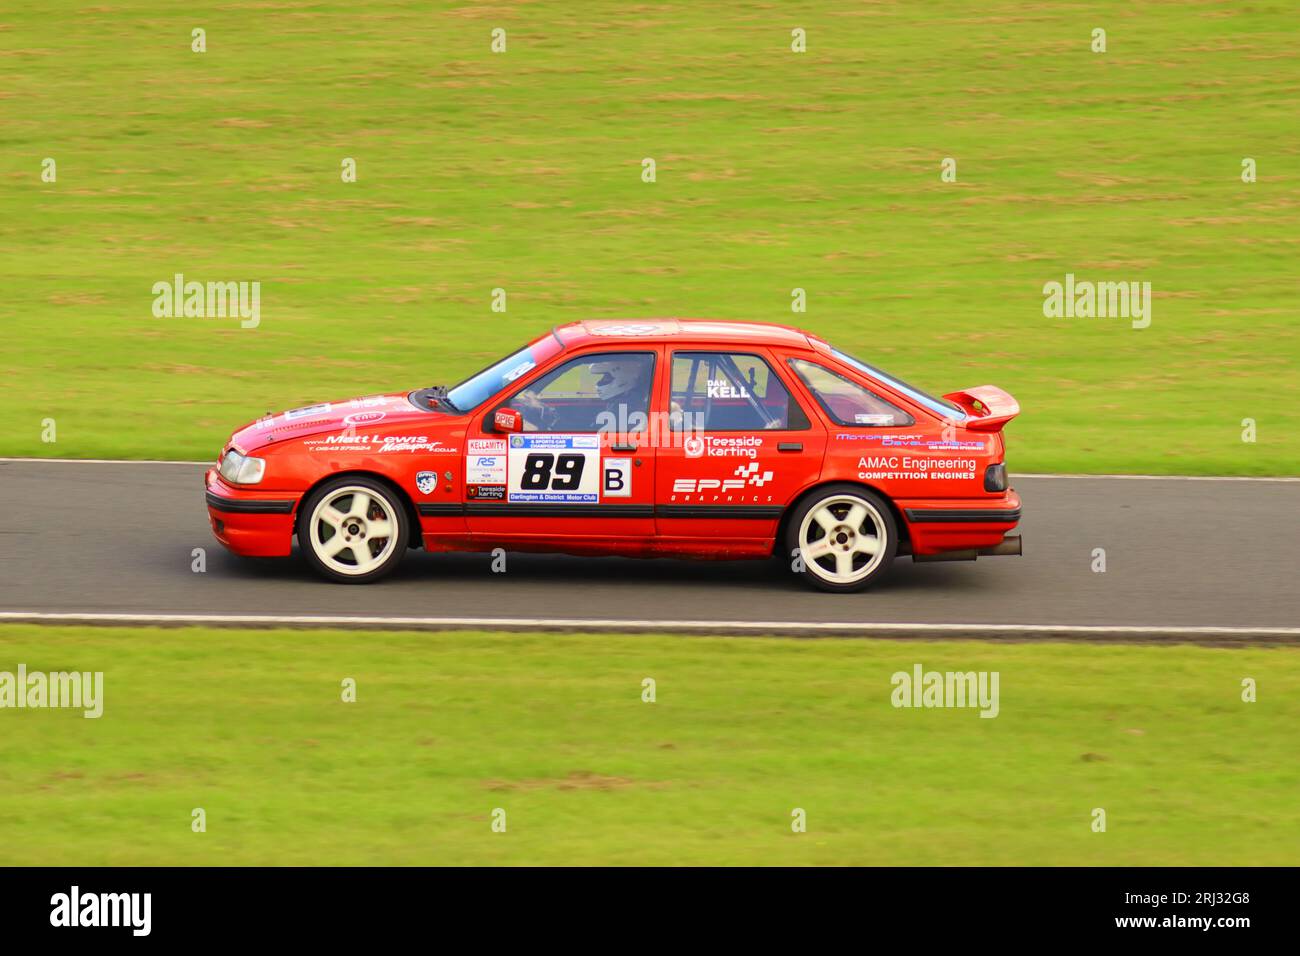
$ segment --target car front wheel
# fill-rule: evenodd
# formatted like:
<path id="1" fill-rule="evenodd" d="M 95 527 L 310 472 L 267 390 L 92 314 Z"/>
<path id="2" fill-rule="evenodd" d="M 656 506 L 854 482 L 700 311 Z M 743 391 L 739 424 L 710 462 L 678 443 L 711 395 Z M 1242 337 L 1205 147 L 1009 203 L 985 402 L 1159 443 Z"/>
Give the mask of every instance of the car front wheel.
<path id="1" fill-rule="evenodd" d="M 823 489 L 799 505 L 791 518 L 787 533 L 787 553 L 797 553 L 802 574 L 809 583 L 820 589 L 833 592 L 853 592 L 866 588 L 888 568 L 897 553 L 898 533 L 896 522 L 888 505 L 877 494 L 850 484 L 841 484 Z"/>
<path id="2" fill-rule="evenodd" d="M 409 532 L 406 510 L 394 492 L 380 482 L 368 478 L 344 476 L 328 482 L 311 494 L 300 507 L 298 533 L 300 547 L 308 563 L 325 578 L 343 583 L 370 583 L 388 574 L 398 565 L 405 551 Z"/>

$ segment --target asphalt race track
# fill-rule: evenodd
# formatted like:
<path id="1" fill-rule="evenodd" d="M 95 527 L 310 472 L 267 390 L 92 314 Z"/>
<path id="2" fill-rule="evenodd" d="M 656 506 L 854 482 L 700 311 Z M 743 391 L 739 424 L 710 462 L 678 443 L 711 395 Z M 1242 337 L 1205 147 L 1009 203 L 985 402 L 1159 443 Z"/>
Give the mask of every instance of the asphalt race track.
<path id="1" fill-rule="evenodd" d="M 644 629 L 656 627 L 725 632 L 729 628 L 798 633 L 905 633 L 1029 637 L 1047 634 L 1118 639 L 1216 638 L 1300 641 L 1300 481 L 1022 477 L 1012 479 L 1023 498 L 1025 557 L 984 558 L 974 562 L 916 564 L 901 557 L 886 580 L 862 595 L 830 595 L 811 591 L 781 562 L 705 562 L 509 554 L 506 573 L 492 573 L 489 554 L 409 554 L 396 575 L 375 586 L 345 586 L 318 581 L 299 559 L 247 560 L 228 554 L 209 534 L 200 465 L 177 463 L 110 463 L 2 460 L 0 472 L 0 619 L 124 615 L 130 619 L 182 615 L 348 618 L 354 624 L 392 626 L 391 619 L 423 619 L 412 626 L 551 626 Z M 206 573 L 191 571 L 193 548 L 206 548 Z M 1106 573 L 1092 571 L 1095 548 L 1105 548 Z"/>

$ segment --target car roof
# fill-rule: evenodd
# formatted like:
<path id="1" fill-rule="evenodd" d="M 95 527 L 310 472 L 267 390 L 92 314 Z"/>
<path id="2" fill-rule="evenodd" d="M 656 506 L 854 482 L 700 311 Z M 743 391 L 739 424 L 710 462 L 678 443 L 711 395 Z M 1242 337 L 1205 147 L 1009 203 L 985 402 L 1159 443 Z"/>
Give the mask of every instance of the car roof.
<path id="1" fill-rule="evenodd" d="M 795 347 L 805 349 L 810 347 L 809 334 L 794 328 L 775 324 L 752 322 L 667 318 L 654 319 L 585 320 L 556 327 L 555 334 L 567 348 L 618 339 L 636 339 L 640 341 L 673 342 L 692 345 L 703 344 Z"/>

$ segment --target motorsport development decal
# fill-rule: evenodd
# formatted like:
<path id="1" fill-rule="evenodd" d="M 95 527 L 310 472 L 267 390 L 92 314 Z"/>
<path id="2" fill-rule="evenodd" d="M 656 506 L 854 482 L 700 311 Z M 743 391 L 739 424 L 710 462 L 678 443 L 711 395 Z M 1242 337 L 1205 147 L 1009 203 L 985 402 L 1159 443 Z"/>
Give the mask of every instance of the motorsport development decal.
<path id="1" fill-rule="evenodd" d="M 985 441 L 961 441 L 954 439 L 931 438 L 919 433 L 909 434 L 872 432 L 854 433 L 841 433 L 834 435 L 835 441 L 862 441 L 879 443 L 883 447 L 917 448 L 933 451 L 981 451 L 985 449 Z"/>

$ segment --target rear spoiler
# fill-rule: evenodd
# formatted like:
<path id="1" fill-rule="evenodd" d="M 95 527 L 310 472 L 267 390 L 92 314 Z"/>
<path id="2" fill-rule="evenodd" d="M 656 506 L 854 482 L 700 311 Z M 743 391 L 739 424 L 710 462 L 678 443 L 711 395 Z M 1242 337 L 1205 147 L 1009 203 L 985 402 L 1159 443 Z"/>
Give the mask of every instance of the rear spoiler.
<path id="1" fill-rule="evenodd" d="M 984 385 L 946 394 L 944 398 L 957 404 L 970 416 L 963 426 L 969 430 L 991 432 L 998 431 L 1021 411 L 1018 403 L 1011 395 L 996 386 Z"/>

